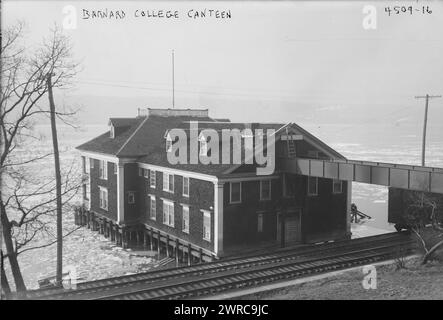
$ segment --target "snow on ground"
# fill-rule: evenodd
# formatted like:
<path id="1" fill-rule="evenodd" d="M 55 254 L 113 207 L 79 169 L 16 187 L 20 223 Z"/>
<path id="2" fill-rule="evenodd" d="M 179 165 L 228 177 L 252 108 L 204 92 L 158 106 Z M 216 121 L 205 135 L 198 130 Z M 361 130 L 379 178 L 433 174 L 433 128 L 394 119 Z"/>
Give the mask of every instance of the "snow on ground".
<path id="1" fill-rule="evenodd" d="M 351 225 L 352 238 L 358 238 L 371 236 L 388 233 L 393 231 L 384 229 L 378 228 L 363 224 L 359 224 L 353 223 Z"/>
<path id="2" fill-rule="evenodd" d="M 137 255 L 130 249 L 123 249 L 96 232 L 85 227 L 81 227 L 64 239 L 63 266 L 66 271 L 69 266 L 75 267 L 79 282 L 87 281 L 140 272 L 146 271 L 155 266 L 157 261 L 155 258 Z M 19 256 L 19 261 L 26 284 L 29 289 L 39 288 L 37 280 L 42 277 L 53 275 L 55 271 L 56 263 L 56 248 L 55 244 L 48 247 L 25 252 Z M 64 220 L 65 229 L 75 229 L 73 217 L 66 216 Z M 7 268 L 8 278 L 12 283 L 12 276 Z M 10 265 L 7 262 L 6 267 Z"/>

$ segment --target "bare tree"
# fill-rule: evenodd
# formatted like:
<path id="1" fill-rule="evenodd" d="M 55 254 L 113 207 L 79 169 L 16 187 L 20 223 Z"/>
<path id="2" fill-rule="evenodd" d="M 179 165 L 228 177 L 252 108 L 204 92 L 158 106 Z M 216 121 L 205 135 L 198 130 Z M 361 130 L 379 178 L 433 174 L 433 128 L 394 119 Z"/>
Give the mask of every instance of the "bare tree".
<path id="1" fill-rule="evenodd" d="M 49 225 L 53 220 L 54 204 L 59 200 L 66 205 L 72 200 L 80 185 L 79 179 L 73 177 L 73 173 L 70 169 L 65 175 L 64 190 L 59 197 L 51 196 L 55 189 L 54 181 L 48 177 L 36 183 L 34 174 L 25 169 L 54 154 L 50 152 L 43 154 L 36 151 L 20 152 L 30 140 L 40 139 L 32 129 L 33 122 L 48 118 L 51 112 L 43 102 L 43 98 L 48 92 L 47 75 L 54 75 L 52 82 L 53 88 L 66 88 L 78 70 L 78 64 L 71 61 L 71 48 L 68 40 L 57 27 L 38 49 L 29 54 L 21 42 L 24 26 L 21 22 L 3 31 L 2 35 L 1 58 L 1 76 L 2 84 L 0 100 L 0 140 L 1 144 L 0 165 L 1 188 L 0 193 L 0 213 L 5 255 L 9 262 L 17 292 L 26 290 L 17 257 L 20 252 L 45 246 L 41 244 L 25 249 L 24 247 L 34 242 L 40 232 L 49 232 Z M 66 123 L 76 112 L 69 110 L 55 110 L 55 115 Z"/>
<path id="2" fill-rule="evenodd" d="M 429 193 L 419 192 L 409 192 L 406 201 L 408 204 L 407 211 L 405 215 L 405 221 L 410 227 L 412 231 L 416 236 L 420 244 L 424 251 L 424 255 L 422 260 L 422 264 L 426 264 L 440 248 L 443 248 L 443 218 L 441 205 L 443 204 L 443 196 Z M 431 225 L 434 235 L 430 235 L 430 227 Z"/>

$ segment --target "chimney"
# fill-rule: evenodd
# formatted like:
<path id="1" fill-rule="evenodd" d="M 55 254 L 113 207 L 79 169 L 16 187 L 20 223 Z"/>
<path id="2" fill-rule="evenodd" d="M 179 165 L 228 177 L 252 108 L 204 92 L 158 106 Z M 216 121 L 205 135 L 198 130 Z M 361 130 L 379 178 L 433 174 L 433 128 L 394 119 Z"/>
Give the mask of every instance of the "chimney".
<path id="1" fill-rule="evenodd" d="M 146 109 L 139 109 L 138 116 L 145 116 L 174 117 L 178 117 L 183 116 L 199 118 L 205 118 L 209 117 L 208 109 L 173 109 L 167 108 L 169 109 L 153 108 L 148 108 Z"/>

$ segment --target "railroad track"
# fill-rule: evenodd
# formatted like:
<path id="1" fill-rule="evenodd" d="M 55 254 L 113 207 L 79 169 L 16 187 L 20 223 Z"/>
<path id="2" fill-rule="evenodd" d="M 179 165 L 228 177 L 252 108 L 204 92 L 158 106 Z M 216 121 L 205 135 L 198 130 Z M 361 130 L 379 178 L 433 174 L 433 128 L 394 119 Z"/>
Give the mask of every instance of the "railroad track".
<path id="1" fill-rule="evenodd" d="M 308 259 L 302 262 L 295 263 L 291 261 L 283 261 L 277 264 L 271 265 L 261 265 L 245 270 L 219 274 L 209 274 L 202 277 L 190 278 L 182 279 L 173 283 L 166 284 L 160 283 L 154 283 L 151 287 L 124 293 L 118 293 L 103 295 L 92 299 L 103 300 L 138 300 L 161 299 L 186 299 L 217 294 L 222 292 L 250 287 L 312 275 L 376 262 L 391 258 L 398 248 L 400 244 L 390 244 L 369 249 L 357 250 L 340 254 L 333 254 L 323 257 Z"/>
<path id="2" fill-rule="evenodd" d="M 311 256 L 320 256 L 322 260 L 325 255 L 334 252 L 337 254 L 349 252 L 349 249 L 358 250 L 364 250 L 388 242 L 395 246 L 403 244 L 409 239 L 405 234 L 397 233 L 391 233 L 383 235 L 324 244 L 312 247 L 304 247 L 297 249 L 283 249 L 271 254 L 267 254 L 260 256 L 255 255 L 238 258 L 222 260 L 215 262 L 196 265 L 190 267 L 174 268 L 143 273 L 134 275 L 111 278 L 83 283 L 79 283 L 76 290 L 65 290 L 57 289 L 33 291 L 28 296 L 29 299 L 87 299 L 96 297 L 114 291 L 127 291 L 133 290 L 137 287 L 149 285 L 161 282 L 165 284 L 169 281 L 175 283 L 183 278 L 199 277 L 210 274 L 231 272 L 266 265 L 274 265 L 285 261 L 293 264 L 300 263 Z"/>

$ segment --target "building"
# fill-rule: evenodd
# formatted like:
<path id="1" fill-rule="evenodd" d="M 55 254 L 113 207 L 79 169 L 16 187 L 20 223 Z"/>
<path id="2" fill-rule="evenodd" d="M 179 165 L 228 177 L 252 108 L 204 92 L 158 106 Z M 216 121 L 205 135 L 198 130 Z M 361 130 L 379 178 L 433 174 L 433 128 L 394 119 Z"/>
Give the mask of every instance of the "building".
<path id="1" fill-rule="evenodd" d="M 110 118 L 109 131 L 77 147 L 81 154 L 86 178 L 83 188 L 84 205 L 88 216 L 93 216 L 102 232 L 124 245 L 132 238 L 151 246 L 167 248 L 168 253 L 172 250 L 190 261 L 193 256 L 201 260 L 205 260 L 222 257 L 242 248 L 247 249 L 266 243 L 305 243 L 325 241 L 350 237 L 349 211 L 351 196 L 350 182 L 285 173 L 279 169 L 279 159 L 286 157 L 330 159 L 345 159 L 340 154 L 294 123 L 283 124 L 271 123 L 236 123 L 209 117 L 208 110 L 184 109 L 148 109 L 139 111 L 139 116 L 132 118 Z M 242 132 L 240 143 L 243 149 L 251 147 L 246 141 L 251 138 L 253 147 L 258 147 L 258 130 L 275 130 L 275 170 L 269 175 L 257 175 L 257 161 L 244 161 L 239 164 L 170 164 L 167 156 L 173 143 L 168 133 L 175 128 L 180 128 L 189 133 L 189 149 L 194 141 L 200 156 L 207 156 L 209 142 L 203 133 L 202 129 L 211 129 L 219 133 L 223 129 L 237 129 Z M 190 123 L 198 123 L 198 128 L 193 141 Z M 237 144 L 230 137 L 231 149 Z"/>

